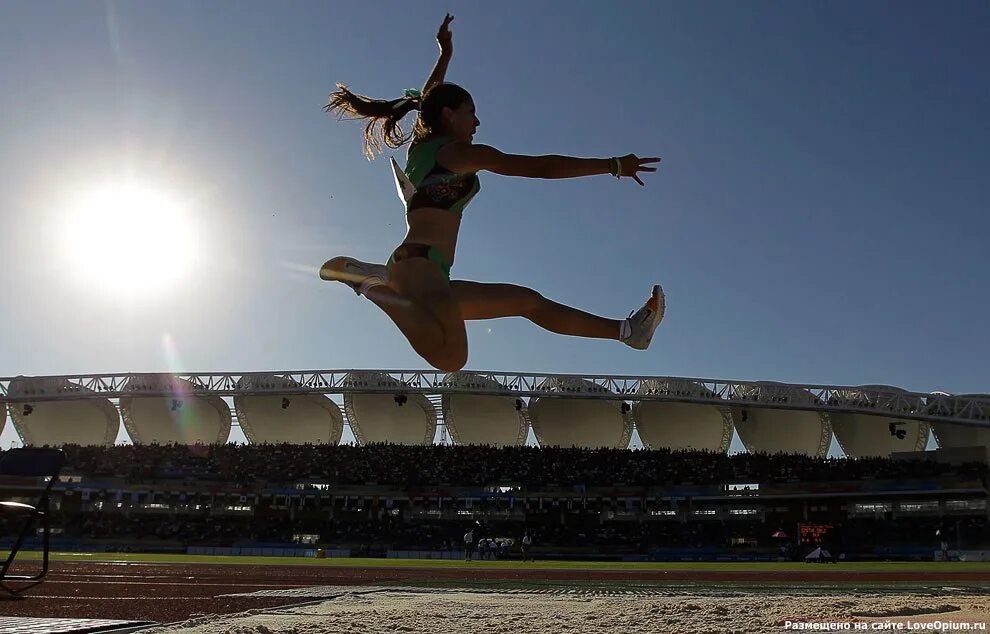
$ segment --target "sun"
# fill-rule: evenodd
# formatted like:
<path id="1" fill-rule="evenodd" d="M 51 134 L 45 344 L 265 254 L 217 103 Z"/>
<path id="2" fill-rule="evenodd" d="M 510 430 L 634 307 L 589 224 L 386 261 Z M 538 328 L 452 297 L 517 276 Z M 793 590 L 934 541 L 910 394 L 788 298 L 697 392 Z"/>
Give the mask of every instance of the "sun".
<path id="1" fill-rule="evenodd" d="M 67 208 L 62 234 L 65 263 L 77 277 L 121 297 L 132 297 L 158 293 L 168 290 L 188 277 L 196 254 L 195 234 L 188 207 L 179 200 L 175 194 L 153 186 L 132 181 L 97 185 L 81 194 L 74 204 Z"/>

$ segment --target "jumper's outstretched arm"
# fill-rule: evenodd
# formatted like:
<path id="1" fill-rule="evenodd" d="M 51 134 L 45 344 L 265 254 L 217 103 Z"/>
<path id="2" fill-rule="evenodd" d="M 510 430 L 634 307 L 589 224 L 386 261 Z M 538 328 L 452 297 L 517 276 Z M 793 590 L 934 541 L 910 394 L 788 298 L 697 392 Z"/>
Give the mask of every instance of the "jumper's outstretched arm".
<path id="1" fill-rule="evenodd" d="M 485 170 L 502 175 L 548 179 L 572 178 L 603 174 L 632 177 L 639 185 L 644 185 L 637 172 L 656 172 L 657 168 L 646 165 L 662 161 L 659 157 L 641 158 L 632 154 L 608 159 L 584 158 L 556 155 L 535 156 L 506 154 L 489 145 L 471 143 L 463 141 L 455 141 L 442 147 L 437 156 L 442 165 L 455 173 L 470 173 Z"/>

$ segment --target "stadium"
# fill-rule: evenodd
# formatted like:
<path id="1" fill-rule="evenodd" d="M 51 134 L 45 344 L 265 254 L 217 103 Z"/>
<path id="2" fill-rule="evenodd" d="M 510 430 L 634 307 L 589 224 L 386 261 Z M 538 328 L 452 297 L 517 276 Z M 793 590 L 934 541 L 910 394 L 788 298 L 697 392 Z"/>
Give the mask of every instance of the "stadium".
<path id="1" fill-rule="evenodd" d="M 754 587 L 799 584 L 954 584 L 982 602 L 990 575 L 989 487 L 990 397 L 910 392 L 890 386 L 830 386 L 670 377 L 592 376 L 476 372 L 442 373 L 385 369 L 248 373 L 122 374 L 0 378 L 8 423 L 25 447 L 61 447 L 67 461 L 50 493 L 52 569 L 44 585 L 27 592 L 12 616 L 43 617 L 49 598 L 81 592 L 92 600 L 77 605 L 78 631 L 124 631 L 182 621 L 197 613 L 232 613 L 265 606 L 284 614 L 302 602 L 348 595 L 363 587 L 406 602 L 406 615 L 425 613 L 408 588 L 433 587 L 447 602 L 460 600 L 450 587 L 477 586 L 538 594 L 578 591 L 593 599 L 610 592 L 638 602 L 664 594 L 675 601 L 680 584 L 737 585 L 741 603 Z M 47 480 L 0 476 L 3 500 L 33 503 Z M 22 544 L 17 566 L 35 566 L 45 538 L 40 527 Z M 139 583 L 160 600 L 155 604 L 122 601 Z M 111 571 L 109 583 L 91 583 L 94 574 Z M 6 550 L 16 542 L 9 522 L 4 535 Z M 828 457 L 833 438 L 846 458 Z M 735 434 L 746 450 L 728 453 Z M 528 556 L 521 548 L 525 534 L 531 541 Z M 631 449 L 634 433 L 643 447 Z"/>

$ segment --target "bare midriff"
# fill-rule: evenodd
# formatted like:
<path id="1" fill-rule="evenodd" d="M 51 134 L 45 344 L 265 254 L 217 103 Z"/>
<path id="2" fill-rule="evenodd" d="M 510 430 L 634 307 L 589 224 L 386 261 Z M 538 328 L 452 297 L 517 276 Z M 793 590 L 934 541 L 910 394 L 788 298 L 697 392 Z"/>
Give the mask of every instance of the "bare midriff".
<path id="1" fill-rule="evenodd" d="M 406 216 L 407 222 L 407 231 L 403 243 L 425 244 L 438 249 L 445 257 L 448 263 L 453 265 L 460 222 L 460 217 L 448 210 L 437 208 L 422 207 L 409 211 Z"/>

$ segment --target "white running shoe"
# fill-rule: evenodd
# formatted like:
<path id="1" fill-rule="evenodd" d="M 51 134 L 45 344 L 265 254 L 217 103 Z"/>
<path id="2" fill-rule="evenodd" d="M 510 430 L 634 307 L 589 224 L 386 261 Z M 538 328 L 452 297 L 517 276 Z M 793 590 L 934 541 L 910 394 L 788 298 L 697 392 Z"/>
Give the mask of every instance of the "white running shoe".
<path id="1" fill-rule="evenodd" d="M 319 275 L 324 280 L 341 282 L 350 286 L 357 295 L 365 294 L 372 287 L 387 284 L 388 276 L 387 268 L 383 265 L 363 262 L 346 256 L 339 256 L 328 261 L 321 267 Z"/>
<path id="2" fill-rule="evenodd" d="M 665 296 L 660 285 L 654 285 L 653 290 L 653 295 L 639 311 L 631 312 L 628 321 L 632 333 L 626 338 L 622 342 L 635 349 L 645 350 L 649 347 L 654 333 L 664 316 L 665 308 Z"/>

